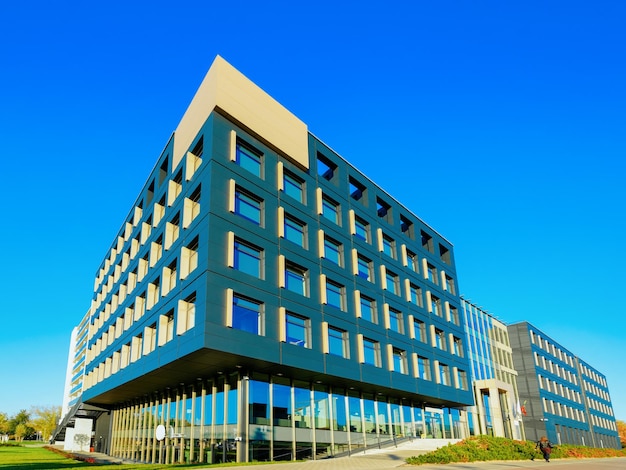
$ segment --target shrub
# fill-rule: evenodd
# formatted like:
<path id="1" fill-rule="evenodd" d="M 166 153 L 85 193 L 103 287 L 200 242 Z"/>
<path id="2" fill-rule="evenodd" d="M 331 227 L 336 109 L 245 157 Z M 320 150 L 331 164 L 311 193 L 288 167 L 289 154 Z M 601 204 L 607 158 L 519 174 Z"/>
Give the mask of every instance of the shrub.
<path id="1" fill-rule="evenodd" d="M 440 464 L 458 462 L 466 462 L 500 460 L 526 460 L 532 457 L 538 458 L 542 455 L 535 448 L 535 443 L 531 441 L 520 441 L 497 437 L 482 435 L 468 438 L 455 444 L 451 444 L 429 453 L 407 459 L 407 463 L 415 465 L 428 464 Z M 611 457 L 626 457 L 626 450 L 608 449 L 599 449 L 581 446 L 560 445 L 555 447 L 552 454 L 553 458 L 588 458 Z"/>

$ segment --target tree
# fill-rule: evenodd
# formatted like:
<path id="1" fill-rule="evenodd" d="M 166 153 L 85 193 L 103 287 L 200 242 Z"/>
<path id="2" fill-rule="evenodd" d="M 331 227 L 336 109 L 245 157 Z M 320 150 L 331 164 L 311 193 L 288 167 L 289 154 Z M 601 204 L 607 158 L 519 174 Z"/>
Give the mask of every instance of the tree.
<path id="1" fill-rule="evenodd" d="M 626 447 L 626 422 L 620 420 L 616 420 L 617 428 L 622 447 Z"/>
<path id="2" fill-rule="evenodd" d="M 37 431 L 41 432 L 41 436 L 44 441 L 48 441 L 58 424 L 61 416 L 61 406 L 39 406 L 31 408 L 31 413 L 34 418 L 30 421 L 30 425 Z"/>
<path id="3" fill-rule="evenodd" d="M 7 414 L 3 412 L 0 412 L 0 434 L 4 434 L 8 433 L 9 429 L 9 419 Z"/>
<path id="4" fill-rule="evenodd" d="M 20 410 L 20 412 L 11 419 L 9 421 L 9 427 L 8 432 L 13 435 L 19 440 L 17 435 L 21 435 L 21 438 L 28 437 L 34 433 L 34 429 L 29 425 L 30 419 L 30 414 L 25 410 Z"/>

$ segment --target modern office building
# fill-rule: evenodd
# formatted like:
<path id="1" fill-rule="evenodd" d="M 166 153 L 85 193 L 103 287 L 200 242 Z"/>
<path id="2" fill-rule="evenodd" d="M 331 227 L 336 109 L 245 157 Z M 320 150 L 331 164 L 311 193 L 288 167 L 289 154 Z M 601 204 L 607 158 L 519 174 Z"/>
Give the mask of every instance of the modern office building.
<path id="1" fill-rule="evenodd" d="M 309 132 L 306 125 L 218 56 L 212 66 L 130 210 L 97 271 L 90 313 L 82 400 L 85 404 L 110 411 L 101 416 L 111 422 L 101 449 L 113 455 L 142 462 L 289 460 L 348 452 L 407 437 L 465 437 L 468 427 L 463 407 L 473 404 L 463 320 L 460 309 L 452 244 Z"/>
<path id="2" fill-rule="evenodd" d="M 518 387 L 525 413 L 523 417 L 527 438 L 535 440 L 545 435 L 553 442 L 558 443 L 603 447 L 621 448 L 608 387 L 605 376 L 569 351 L 543 332 L 527 322 L 520 322 L 508 326 L 515 367 L 518 373 Z"/>
<path id="3" fill-rule="evenodd" d="M 483 434 L 520 440 L 525 439 L 521 408 L 517 387 L 517 373 L 514 367 L 513 354 L 506 325 L 482 308 L 474 304 L 469 300 L 461 297 L 462 312 L 466 331 L 468 353 L 471 369 L 472 386 L 476 405 L 468 408 L 468 420 L 472 434 Z"/>

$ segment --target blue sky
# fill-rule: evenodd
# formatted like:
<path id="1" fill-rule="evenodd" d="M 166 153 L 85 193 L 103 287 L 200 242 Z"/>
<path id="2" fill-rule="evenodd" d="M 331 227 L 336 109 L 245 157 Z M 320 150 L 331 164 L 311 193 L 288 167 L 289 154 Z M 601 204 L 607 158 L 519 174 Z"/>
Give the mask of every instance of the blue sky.
<path id="1" fill-rule="evenodd" d="M 626 4 L 618 1 L 569 1 L 313 2 L 181 2 L 4 2 L 0 9 L 0 134 L 3 268 L 0 274 L 0 410 L 11 414 L 34 405 L 61 404 L 70 332 L 89 308 L 95 272 L 155 162 L 216 54 L 221 55 L 309 125 L 310 130 L 454 243 L 460 292 L 507 323 L 526 319 L 607 376 L 617 418 L 626 420 L 625 332 L 626 198 L 624 187 L 626 163 L 626 28 Z"/>

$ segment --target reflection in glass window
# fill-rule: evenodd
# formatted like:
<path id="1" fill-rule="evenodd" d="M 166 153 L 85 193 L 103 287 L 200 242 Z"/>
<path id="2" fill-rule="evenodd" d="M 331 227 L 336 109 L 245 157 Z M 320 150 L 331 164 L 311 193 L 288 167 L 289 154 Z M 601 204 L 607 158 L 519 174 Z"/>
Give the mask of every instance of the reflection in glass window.
<path id="1" fill-rule="evenodd" d="M 308 295 L 306 270 L 299 266 L 292 264 L 287 264 L 285 268 L 285 288 L 290 291 L 303 295 Z"/>
<path id="2" fill-rule="evenodd" d="M 363 338 L 363 342 L 364 362 L 367 364 L 373 365 L 377 367 L 381 367 L 380 347 L 379 343 L 371 339 Z"/>
<path id="3" fill-rule="evenodd" d="M 254 151 L 250 148 L 239 143 L 238 142 L 236 150 L 236 163 L 240 166 L 256 176 L 261 177 L 261 161 L 262 157 L 260 152 Z"/>
<path id="4" fill-rule="evenodd" d="M 290 216 L 286 215 L 284 219 L 284 234 L 286 239 L 291 241 L 304 248 L 306 248 L 305 242 L 306 238 L 306 224 Z"/>
<path id="5" fill-rule="evenodd" d="M 261 223 L 262 200 L 239 189 L 237 189 L 235 193 L 235 213 L 248 220 L 258 225 L 262 224 Z"/>
<path id="6" fill-rule="evenodd" d="M 347 336 L 347 332 L 333 327 L 329 327 L 328 331 L 329 353 L 335 355 L 340 356 L 345 358 L 349 358 L 349 354 Z"/>
<path id="7" fill-rule="evenodd" d="M 283 183 L 284 193 L 288 195 L 296 200 L 301 203 L 304 203 L 304 182 L 299 178 L 286 171 L 285 171 L 283 175 Z"/>
<path id="8" fill-rule="evenodd" d="M 310 321 L 309 319 L 295 314 L 287 313 L 286 318 L 286 343 L 294 345 L 301 346 L 306 348 L 310 347 L 309 341 Z"/>
<path id="9" fill-rule="evenodd" d="M 232 327 L 241 330 L 258 335 L 262 335 L 262 303 L 255 301 L 237 295 L 233 295 L 233 310 Z"/>
<path id="10" fill-rule="evenodd" d="M 262 250 L 249 244 L 243 242 L 239 240 L 235 240 L 234 245 L 234 268 L 239 271 L 243 272 L 258 278 L 262 278 Z"/>

